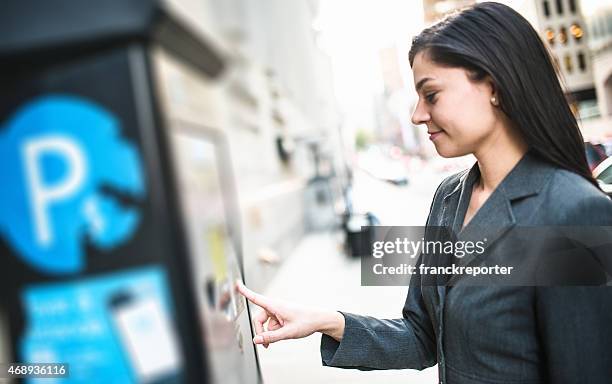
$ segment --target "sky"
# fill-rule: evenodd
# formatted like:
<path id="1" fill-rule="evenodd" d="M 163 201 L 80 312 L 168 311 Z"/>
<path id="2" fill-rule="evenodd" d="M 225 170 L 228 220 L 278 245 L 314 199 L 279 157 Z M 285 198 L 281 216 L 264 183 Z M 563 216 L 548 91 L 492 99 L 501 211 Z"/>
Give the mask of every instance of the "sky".
<path id="1" fill-rule="evenodd" d="M 406 54 L 410 40 L 423 26 L 423 12 L 421 0 L 322 0 L 318 16 L 313 23 L 313 27 L 320 32 L 317 42 L 318 46 L 330 56 L 334 73 L 334 86 L 340 108 L 350 124 L 358 129 L 373 125 L 372 95 L 382 92 L 382 81 L 377 52 L 382 48 L 394 46 L 403 47 Z M 411 76 L 406 55 L 404 76 Z"/>

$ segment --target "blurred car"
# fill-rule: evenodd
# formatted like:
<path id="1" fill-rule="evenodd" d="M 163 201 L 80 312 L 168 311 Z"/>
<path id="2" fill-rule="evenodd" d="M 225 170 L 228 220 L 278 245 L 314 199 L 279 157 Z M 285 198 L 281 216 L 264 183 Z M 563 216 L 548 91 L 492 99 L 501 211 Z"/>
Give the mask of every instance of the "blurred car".
<path id="1" fill-rule="evenodd" d="M 609 156 L 604 145 L 600 143 L 585 142 L 585 151 L 587 159 L 588 164 L 591 171 L 592 171 L 603 161 Z"/>
<path id="2" fill-rule="evenodd" d="M 376 146 L 372 146 L 366 151 L 362 153 L 359 162 L 361 169 L 375 178 L 399 186 L 403 186 L 408 185 L 408 178 L 406 174 L 406 168 L 400 159 L 393 159 L 385 153 L 384 153 L 382 149 Z"/>
<path id="3" fill-rule="evenodd" d="M 612 196 L 612 157 L 608 157 L 608 158 L 599 164 L 593 171 L 593 175 L 596 179 L 604 192 L 610 196 Z"/>

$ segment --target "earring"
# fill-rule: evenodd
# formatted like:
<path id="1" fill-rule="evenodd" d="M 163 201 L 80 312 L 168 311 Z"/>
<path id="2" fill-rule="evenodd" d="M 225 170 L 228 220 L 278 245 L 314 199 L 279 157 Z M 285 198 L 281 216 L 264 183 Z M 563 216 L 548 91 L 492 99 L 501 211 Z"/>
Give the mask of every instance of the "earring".
<path id="1" fill-rule="evenodd" d="M 491 103 L 495 106 L 498 106 L 498 102 L 495 96 L 494 96 L 490 98 Z"/>

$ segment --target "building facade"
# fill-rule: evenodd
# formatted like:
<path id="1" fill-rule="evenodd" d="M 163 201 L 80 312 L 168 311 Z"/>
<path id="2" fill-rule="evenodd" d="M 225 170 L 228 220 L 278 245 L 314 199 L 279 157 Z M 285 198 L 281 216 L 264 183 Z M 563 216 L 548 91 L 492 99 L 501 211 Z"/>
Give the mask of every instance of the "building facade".
<path id="1" fill-rule="evenodd" d="M 607 119 L 612 118 L 612 2 L 602 2 L 594 11 L 592 15 L 587 19 L 588 29 L 590 36 L 589 44 L 592 55 L 593 65 L 593 74 L 598 102 L 598 108 L 602 118 Z"/>
<path id="2" fill-rule="evenodd" d="M 215 95 L 206 99 L 206 104 L 216 119 L 208 119 L 212 128 L 222 132 L 228 139 L 234 169 L 242 230 L 242 244 L 245 270 L 249 270 L 249 285 L 260 291 L 275 273 L 279 265 L 308 229 L 307 214 L 309 207 L 305 197 L 308 192 L 309 182 L 316 174 L 315 164 L 322 158 L 333 157 L 330 161 L 336 169 L 342 169 L 342 147 L 340 141 L 339 120 L 333 87 L 330 59 L 316 46 L 316 32 L 312 26 L 318 11 L 318 0 L 298 1 L 275 0 L 260 2 L 245 0 L 168 0 L 177 11 L 208 38 L 223 45 L 228 67 L 222 78 L 206 84 L 199 94 Z M 170 83 L 170 94 L 182 98 L 178 78 L 188 70 L 182 69 Z M 182 82 L 184 87 L 193 87 L 195 82 L 186 77 Z M 199 102 L 183 96 L 183 104 Z M 313 143 L 317 143 L 319 152 L 314 156 Z M 196 120 L 203 121 L 203 116 L 192 116 Z M 319 153 L 326 149 L 329 156 Z"/>
<path id="3" fill-rule="evenodd" d="M 580 0 L 535 0 L 538 27 L 543 40 L 547 42 L 554 59 L 560 71 L 561 77 L 570 100 L 573 111 L 582 118 L 595 117 L 598 113 L 596 109 L 597 102 L 593 75 L 592 60 L 589 50 L 589 36 L 585 27 L 586 23 L 582 14 Z"/>

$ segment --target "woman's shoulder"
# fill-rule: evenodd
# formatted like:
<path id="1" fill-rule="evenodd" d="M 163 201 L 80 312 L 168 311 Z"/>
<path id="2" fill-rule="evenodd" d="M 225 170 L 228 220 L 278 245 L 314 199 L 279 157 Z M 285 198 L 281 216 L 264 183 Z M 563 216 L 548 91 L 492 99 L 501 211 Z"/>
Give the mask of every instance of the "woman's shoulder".
<path id="1" fill-rule="evenodd" d="M 560 225 L 612 225 L 612 200 L 599 189 L 583 177 L 573 172 L 560 168 L 555 167 L 552 171 L 552 176 L 542 192 L 544 198 L 548 209 L 556 213 L 557 220 Z"/>

